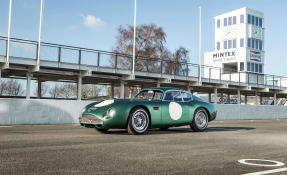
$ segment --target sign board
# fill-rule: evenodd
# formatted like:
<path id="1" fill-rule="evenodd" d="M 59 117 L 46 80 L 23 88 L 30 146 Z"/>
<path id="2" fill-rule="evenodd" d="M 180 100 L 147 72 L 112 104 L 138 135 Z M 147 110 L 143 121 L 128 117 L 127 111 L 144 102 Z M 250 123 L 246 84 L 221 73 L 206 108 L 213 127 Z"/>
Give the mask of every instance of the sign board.
<path id="1" fill-rule="evenodd" d="M 235 61 L 236 59 L 236 51 L 229 51 L 227 52 L 223 52 L 213 53 L 213 61 L 216 62 L 220 62 L 231 61 Z"/>
<path id="2" fill-rule="evenodd" d="M 261 52 L 259 51 L 250 50 L 250 60 L 252 61 L 256 61 L 261 62 Z"/>

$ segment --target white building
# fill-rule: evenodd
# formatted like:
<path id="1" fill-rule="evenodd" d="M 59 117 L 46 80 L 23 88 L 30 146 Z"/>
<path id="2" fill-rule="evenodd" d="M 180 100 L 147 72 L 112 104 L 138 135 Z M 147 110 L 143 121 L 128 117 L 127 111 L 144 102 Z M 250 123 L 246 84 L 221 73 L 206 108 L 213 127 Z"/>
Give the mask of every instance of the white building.
<path id="1" fill-rule="evenodd" d="M 244 82 L 249 81 L 250 77 L 248 79 L 246 72 L 255 73 L 258 82 L 258 74 L 263 74 L 264 72 L 265 57 L 264 44 L 264 13 L 244 7 L 215 17 L 215 37 L 214 44 L 215 46 L 214 51 L 205 53 L 204 56 L 204 64 L 208 66 L 217 67 L 222 68 L 222 70 L 210 69 L 204 69 L 204 77 L 209 77 L 215 79 L 221 77 L 221 79 Z M 263 76 L 259 76 L 259 81 L 263 81 Z M 252 80 L 256 77 L 251 77 Z M 237 72 L 241 72 L 240 74 Z"/>

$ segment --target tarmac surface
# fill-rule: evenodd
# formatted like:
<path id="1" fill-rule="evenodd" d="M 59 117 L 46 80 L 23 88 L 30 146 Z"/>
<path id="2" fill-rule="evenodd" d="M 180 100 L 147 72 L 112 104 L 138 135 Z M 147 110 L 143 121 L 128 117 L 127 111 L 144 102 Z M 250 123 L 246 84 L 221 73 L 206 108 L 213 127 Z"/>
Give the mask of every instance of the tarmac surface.
<path id="1" fill-rule="evenodd" d="M 215 121 L 210 123 L 207 131 L 200 133 L 191 131 L 188 126 L 177 128 L 171 128 L 167 131 L 151 130 L 145 135 L 136 136 L 127 134 L 126 130 L 112 130 L 104 134 L 90 128 L 84 128 L 78 125 L 34 125 L 14 126 L 10 127 L 0 126 L 0 175 L 9 174 L 186 174 L 235 175 L 258 172 L 269 170 L 272 172 L 279 169 L 278 175 L 287 174 L 287 120 L 257 120 L 255 121 Z M 262 161 L 247 160 L 246 163 L 256 163 L 261 165 L 259 166 L 243 164 L 237 161 L 241 159 L 261 159 L 278 161 L 286 165 L 274 166 L 277 163 Z M 268 167 L 262 165 L 273 165 L 273 167 Z"/>

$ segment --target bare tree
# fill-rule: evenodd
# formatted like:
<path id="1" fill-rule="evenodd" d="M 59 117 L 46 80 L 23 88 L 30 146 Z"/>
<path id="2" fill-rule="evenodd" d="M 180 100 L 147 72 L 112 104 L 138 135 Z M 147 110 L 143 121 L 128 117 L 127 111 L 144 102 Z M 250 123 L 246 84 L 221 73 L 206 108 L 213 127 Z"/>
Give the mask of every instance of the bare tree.
<path id="1" fill-rule="evenodd" d="M 69 98 L 76 97 L 77 95 L 77 86 L 74 84 L 69 83 L 66 83 L 62 84 L 62 85 L 60 89 L 61 95 L 62 96 L 65 98 Z"/>
<path id="2" fill-rule="evenodd" d="M 2 97 L 5 93 L 7 86 L 5 80 L 0 80 L 0 94 Z"/>
<path id="3" fill-rule="evenodd" d="M 49 85 L 45 83 L 41 83 L 41 97 L 42 97 L 47 93 L 49 92 Z M 38 96 L 38 87 L 36 87 L 34 92 L 34 96 Z"/>
<path id="4" fill-rule="evenodd" d="M 54 87 L 50 88 L 49 92 L 48 92 L 51 97 L 54 98 L 59 98 L 61 95 L 61 89 L 60 85 L 56 84 Z"/>
<path id="5" fill-rule="evenodd" d="M 160 72 L 161 68 L 161 62 L 157 61 L 160 59 L 167 60 L 162 62 L 163 69 L 169 71 L 168 73 L 173 73 L 170 71 L 182 72 L 180 64 L 174 66 L 173 64 L 179 61 L 186 61 L 188 56 L 188 52 L 186 48 L 181 47 L 173 53 L 167 49 L 166 44 L 166 34 L 161 27 L 154 24 L 144 25 L 140 25 L 136 27 L 137 32 L 136 39 L 136 50 L 135 54 L 136 58 L 135 63 L 135 69 L 139 71 Z M 133 26 L 130 25 L 125 28 L 121 26 L 118 30 L 117 42 L 114 51 L 120 54 L 125 54 L 132 55 L 133 51 Z M 118 56 L 117 67 L 130 67 L 131 63 L 131 57 L 126 57 Z M 114 64 L 114 56 L 110 60 L 111 63 Z"/>
<path id="6" fill-rule="evenodd" d="M 6 93 L 3 93 L 9 96 L 19 96 L 23 94 L 24 92 L 22 84 L 17 80 L 10 79 L 6 81 L 5 82 L 6 86 L 4 92 Z"/>
<path id="7" fill-rule="evenodd" d="M 85 84 L 87 85 L 83 85 L 82 88 L 82 98 L 85 99 L 93 98 L 97 97 L 103 92 L 103 88 L 100 86 L 89 84 Z"/>

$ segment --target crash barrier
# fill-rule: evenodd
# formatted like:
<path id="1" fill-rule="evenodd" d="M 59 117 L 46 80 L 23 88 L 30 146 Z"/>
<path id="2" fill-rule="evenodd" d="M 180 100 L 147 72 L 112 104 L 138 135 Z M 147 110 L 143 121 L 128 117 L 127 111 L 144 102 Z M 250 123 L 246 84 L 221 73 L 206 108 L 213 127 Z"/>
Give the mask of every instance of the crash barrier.
<path id="1" fill-rule="evenodd" d="M 0 99 L 0 125 L 9 125 L 32 124 L 65 124 L 78 123 L 78 118 L 84 106 L 92 102 L 92 101 L 61 100 L 37 99 Z M 243 105 L 221 104 L 216 105 L 218 111 L 217 120 L 246 120 L 269 119 L 278 119 L 287 118 L 287 106 L 267 106 L 263 105 L 259 106 L 251 105 Z"/>

